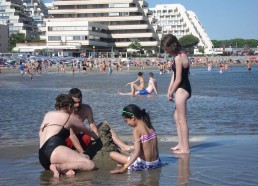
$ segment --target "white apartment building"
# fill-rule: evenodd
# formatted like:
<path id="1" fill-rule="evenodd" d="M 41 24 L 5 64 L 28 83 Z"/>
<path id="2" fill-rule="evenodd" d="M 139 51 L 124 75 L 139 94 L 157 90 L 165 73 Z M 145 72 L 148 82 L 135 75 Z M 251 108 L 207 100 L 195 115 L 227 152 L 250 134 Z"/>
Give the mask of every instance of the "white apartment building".
<path id="1" fill-rule="evenodd" d="M 40 29 L 46 34 L 40 38 L 45 38 L 47 44 L 43 47 L 52 50 L 59 48 L 65 50 L 73 50 L 78 53 L 83 51 L 86 52 L 90 51 L 101 52 L 125 53 L 127 51 L 128 47 L 133 41 L 138 40 L 146 52 L 156 53 L 159 43 L 160 45 L 158 36 L 151 23 L 152 12 L 147 9 L 148 5 L 145 0 L 86 0 L 55 0 L 51 9 L 48 10 L 50 17 L 45 19 L 45 26 Z"/>
<path id="2" fill-rule="evenodd" d="M 155 8 L 150 8 L 153 12 L 153 17 L 157 19 L 157 24 L 162 27 L 162 34 L 159 34 L 160 40 L 163 34 L 172 34 L 176 36 L 178 38 L 182 37 L 182 36 L 191 34 L 198 38 L 199 42 L 198 46 L 203 46 L 206 54 L 211 54 L 212 52 L 213 45 L 208 35 L 202 26 L 200 22 L 194 12 L 190 11 L 187 11 L 183 5 L 179 4 L 159 4 L 161 5 L 156 5 Z"/>
<path id="3" fill-rule="evenodd" d="M 43 24 L 44 22 L 44 17 L 48 15 L 48 10 L 43 1 L 41 0 L 22 0 L 23 2 L 23 4 L 26 8 L 26 12 L 28 12 L 30 17 L 32 17 L 36 25 L 39 26 Z"/>
<path id="4" fill-rule="evenodd" d="M 37 28 L 33 21 L 33 20 L 27 13 L 25 9 L 25 7 L 22 0 L 0 0 L 0 23 L 8 24 L 9 28 L 9 34 L 16 33 L 23 33 L 28 37 L 33 37 L 35 34 L 35 30 L 37 30 Z"/>

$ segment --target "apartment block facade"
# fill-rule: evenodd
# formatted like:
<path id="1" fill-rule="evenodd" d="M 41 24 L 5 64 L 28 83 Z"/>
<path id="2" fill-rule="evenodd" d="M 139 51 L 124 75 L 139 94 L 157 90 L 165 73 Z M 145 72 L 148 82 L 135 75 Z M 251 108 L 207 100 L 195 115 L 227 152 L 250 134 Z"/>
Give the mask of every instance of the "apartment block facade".
<path id="1" fill-rule="evenodd" d="M 0 0 L 0 23 L 7 24 L 8 24 L 9 28 L 9 34 L 16 33 L 24 33 L 26 37 L 33 38 L 36 33 L 37 27 L 34 23 L 33 19 L 29 15 L 27 12 L 22 0 Z"/>
<path id="2" fill-rule="evenodd" d="M 187 11 L 183 5 L 179 4 L 164 4 L 160 5 L 156 5 L 155 8 L 150 8 L 153 12 L 153 17 L 157 20 L 157 24 L 162 28 L 162 32 L 159 36 L 160 38 L 165 34 L 172 34 L 176 36 L 178 38 L 182 37 L 182 36 L 191 34 L 195 36 L 199 39 L 199 44 L 197 45 L 204 47 L 205 53 L 209 54 L 210 53 L 212 52 L 213 45 L 208 35 L 198 19 L 196 15 L 193 11 Z"/>
<path id="3" fill-rule="evenodd" d="M 45 28 L 45 38 L 50 49 L 53 46 L 57 46 L 69 48 L 68 45 L 78 49 L 89 50 L 104 51 L 125 52 L 133 41 L 138 40 L 141 44 L 145 51 L 156 52 L 159 44 L 159 39 L 151 23 L 152 12 L 148 10 L 148 4 L 142 0 L 125 0 L 121 1 L 117 0 L 79 0 L 73 1 L 55 0 L 53 3 L 53 7 L 47 12 L 52 16 L 45 20 L 46 27 Z"/>

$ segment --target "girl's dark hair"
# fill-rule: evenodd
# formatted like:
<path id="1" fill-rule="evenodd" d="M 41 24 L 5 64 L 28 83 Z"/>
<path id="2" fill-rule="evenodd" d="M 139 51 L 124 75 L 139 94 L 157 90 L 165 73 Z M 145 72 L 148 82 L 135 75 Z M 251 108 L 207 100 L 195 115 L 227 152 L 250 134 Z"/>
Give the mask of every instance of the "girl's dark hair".
<path id="1" fill-rule="evenodd" d="M 138 72 L 138 76 L 142 76 L 144 74 L 142 72 Z"/>
<path id="2" fill-rule="evenodd" d="M 69 96 L 77 98 L 81 98 L 82 97 L 82 93 L 80 89 L 76 88 L 72 88 L 71 90 L 70 88 L 69 94 L 68 92 Z"/>
<path id="3" fill-rule="evenodd" d="M 174 52 L 172 53 L 175 55 L 179 54 L 182 49 L 182 48 L 181 44 L 180 44 L 178 39 L 176 38 L 177 37 L 171 34 L 168 34 L 164 36 L 163 37 L 161 41 L 161 44 L 164 50 L 166 49 Z"/>
<path id="4" fill-rule="evenodd" d="M 123 108 L 122 112 L 122 116 L 126 118 L 130 118 L 130 119 L 134 117 L 138 119 L 142 119 L 146 124 L 148 128 L 152 128 L 153 130 L 153 128 L 150 118 L 149 113 L 146 113 L 145 109 L 143 109 L 141 110 L 137 105 L 133 104 L 131 104 L 127 105 L 127 106 Z"/>
<path id="5" fill-rule="evenodd" d="M 68 107 L 69 106 L 73 106 L 74 102 L 72 98 L 67 94 L 59 94 L 56 98 L 55 108 L 56 110 L 60 110 Z"/>

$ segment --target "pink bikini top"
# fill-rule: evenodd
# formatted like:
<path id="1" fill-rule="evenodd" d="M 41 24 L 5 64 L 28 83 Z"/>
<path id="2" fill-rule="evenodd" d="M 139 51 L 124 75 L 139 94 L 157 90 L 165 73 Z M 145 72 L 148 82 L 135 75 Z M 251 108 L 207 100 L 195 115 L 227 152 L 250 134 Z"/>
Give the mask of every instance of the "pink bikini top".
<path id="1" fill-rule="evenodd" d="M 157 135 L 155 131 L 149 134 L 143 135 L 142 135 L 138 141 L 135 142 L 138 142 L 145 143 L 146 142 L 157 137 Z"/>

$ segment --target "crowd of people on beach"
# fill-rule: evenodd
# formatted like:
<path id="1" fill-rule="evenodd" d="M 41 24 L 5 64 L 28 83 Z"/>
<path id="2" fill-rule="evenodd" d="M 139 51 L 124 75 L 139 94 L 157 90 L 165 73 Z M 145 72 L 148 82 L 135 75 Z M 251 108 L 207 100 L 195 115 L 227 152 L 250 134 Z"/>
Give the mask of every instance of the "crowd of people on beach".
<path id="1" fill-rule="evenodd" d="M 149 68 L 149 67 L 158 69 L 160 74 L 171 73 L 172 69 L 172 65 L 175 60 L 173 55 L 167 53 L 164 57 L 160 58 L 146 57 L 148 58 L 93 58 L 58 58 L 58 60 L 53 57 L 45 57 L 47 58 L 40 57 L 36 58 L 32 56 L 24 59 L 20 58 L 14 59 L 17 61 L 12 65 L 8 65 L 7 58 L 0 57 L 0 73 L 7 72 L 13 69 L 18 69 L 20 72 L 23 78 L 25 74 L 32 80 L 34 80 L 35 75 L 37 76 L 43 73 L 51 72 L 58 73 L 64 73 L 71 72 L 73 75 L 78 73 L 89 74 L 94 73 L 99 71 L 104 74 L 112 74 L 115 70 L 116 72 L 123 71 L 128 71 L 132 69 L 138 69 L 143 70 Z M 206 67 L 210 71 L 215 69 L 222 73 L 225 71 L 232 69 L 232 65 L 246 65 L 248 74 L 252 71 L 250 67 L 253 63 L 255 66 L 258 62 L 255 57 L 250 57 L 250 61 L 247 55 L 240 59 L 236 58 L 226 57 L 211 57 L 188 57 L 191 67 L 195 68 L 198 67 Z"/>

